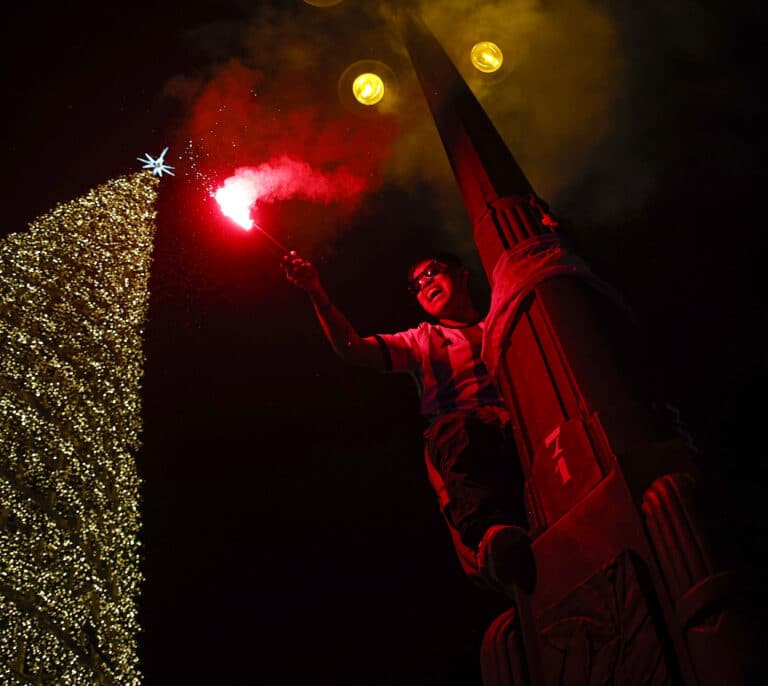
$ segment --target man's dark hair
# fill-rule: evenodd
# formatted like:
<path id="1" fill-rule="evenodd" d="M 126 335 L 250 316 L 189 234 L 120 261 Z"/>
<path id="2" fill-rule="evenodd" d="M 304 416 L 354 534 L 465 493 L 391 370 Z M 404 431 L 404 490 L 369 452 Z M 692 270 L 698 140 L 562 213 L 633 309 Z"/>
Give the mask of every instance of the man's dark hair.
<path id="1" fill-rule="evenodd" d="M 446 251 L 436 251 L 425 255 L 412 263 L 408 271 L 408 283 L 412 281 L 415 275 L 415 268 L 419 265 L 429 261 L 437 261 L 445 264 L 453 268 L 466 268 L 465 264 L 456 254 Z"/>

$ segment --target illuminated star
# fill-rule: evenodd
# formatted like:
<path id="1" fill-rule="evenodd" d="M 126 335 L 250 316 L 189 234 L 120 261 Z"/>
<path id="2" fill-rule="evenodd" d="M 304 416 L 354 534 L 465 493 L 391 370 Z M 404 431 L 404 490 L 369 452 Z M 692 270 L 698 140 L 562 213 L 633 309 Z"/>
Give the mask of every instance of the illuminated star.
<path id="1" fill-rule="evenodd" d="M 159 157 L 155 159 L 151 157 L 148 153 L 145 153 L 145 158 L 135 158 L 144 164 L 144 169 L 151 169 L 153 175 L 161 177 L 164 172 L 172 176 L 175 176 L 172 171 L 175 167 L 165 164 L 164 157 L 169 148 L 165 147 Z"/>

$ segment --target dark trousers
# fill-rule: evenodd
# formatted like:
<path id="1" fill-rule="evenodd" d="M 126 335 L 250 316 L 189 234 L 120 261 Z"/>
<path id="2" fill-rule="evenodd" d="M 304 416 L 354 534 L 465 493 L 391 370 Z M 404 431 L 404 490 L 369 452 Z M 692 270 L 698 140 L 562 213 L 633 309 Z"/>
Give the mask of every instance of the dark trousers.
<path id="1" fill-rule="evenodd" d="M 458 532 L 463 545 L 475 550 L 485 531 L 494 524 L 511 524 L 528 528 L 524 500 L 524 480 L 507 413 L 502 408 L 484 407 L 475 411 L 450 413 L 436 419 L 424 433 L 428 457 L 442 479 L 445 493 L 439 495 L 446 519 Z"/>

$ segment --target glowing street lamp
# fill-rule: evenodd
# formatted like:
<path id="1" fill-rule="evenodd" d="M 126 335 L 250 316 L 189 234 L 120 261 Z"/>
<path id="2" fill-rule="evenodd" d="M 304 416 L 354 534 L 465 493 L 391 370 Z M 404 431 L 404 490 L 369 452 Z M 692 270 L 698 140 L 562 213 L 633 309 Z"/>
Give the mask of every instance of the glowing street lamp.
<path id="1" fill-rule="evenodd" d="M 503 61 L 503 53 L 497 44 L 489 41 L 481 41 L 472 47 L 470 55 L 473 66 L 483 73 L 492 73 L 497 71 L 501 68 Z"/>
<path id="2" fill-rule="evenodd" d="M 379 102 L 383 98 L 384 92 L 384 85 L 382 79 L 377 75 L 373 73 L 362 73 L 354 79 L 352 86 L 353 93 L 358 102 L 364 105 L 373 105 Z"/>

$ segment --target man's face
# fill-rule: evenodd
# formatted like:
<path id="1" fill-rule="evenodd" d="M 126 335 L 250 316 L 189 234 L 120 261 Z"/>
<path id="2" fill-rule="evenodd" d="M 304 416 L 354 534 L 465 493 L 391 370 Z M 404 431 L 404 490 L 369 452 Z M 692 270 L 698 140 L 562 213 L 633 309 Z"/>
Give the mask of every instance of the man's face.
<path id="1" fill-rule="evenodd" d="M 412 272 L 411 287 L 416 293 L 417 301 L 426 313 L 438 319 L 447 315 L 450 310 L 450 305 L 456 294 L 463 286 L 466 279 L 465 273 L 460 269 L 436 260 L 426 260 L 417 264 Z"/>

